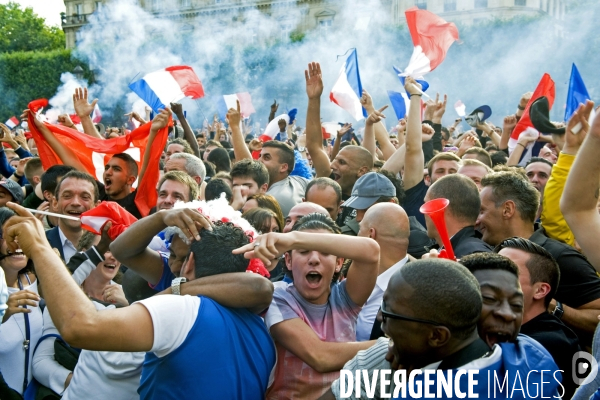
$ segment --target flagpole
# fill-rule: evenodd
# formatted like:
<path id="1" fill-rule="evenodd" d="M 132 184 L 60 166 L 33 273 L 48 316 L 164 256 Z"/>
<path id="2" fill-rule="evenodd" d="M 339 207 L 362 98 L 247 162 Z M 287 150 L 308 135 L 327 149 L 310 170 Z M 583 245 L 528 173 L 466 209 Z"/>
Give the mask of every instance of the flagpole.
<path id="1" fill-rule="evenodd" d="M 26 208 L 26 210 L 31 211 L 29 212 L 40 214 L 57 217 L 76 221 L 80 221 L 80 218 L 69 216 L 62 214 L 61 214 L 50 212 L 34 209 Z"/>

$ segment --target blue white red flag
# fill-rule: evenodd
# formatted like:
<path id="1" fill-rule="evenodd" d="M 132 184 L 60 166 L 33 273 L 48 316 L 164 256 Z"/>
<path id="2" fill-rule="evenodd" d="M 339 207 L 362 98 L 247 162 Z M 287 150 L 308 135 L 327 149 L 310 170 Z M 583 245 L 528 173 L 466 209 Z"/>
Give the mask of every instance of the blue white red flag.
<path id="1" fill-rule="evenodd" d="M 331 91 L 330 96 L 330 100 L 348 112 L 355 120 L 359 121 L 368 116 L 360 102 L 362 95 L 362 86 L 360 76 L 356 49 L 354 49 L 347 59 L 342 68 L 338 79 Z"/>
<path id="2" fill-rule="evenodd" d="M 248 118 L 251 114 L 256 113 L 252 103 L 251 96 L 248 92 L 242 92 L 244 93 L 239 93 L 227 95 L 223 95 L 218 101 L 217 106 L 218 112 L 221 120 L 225 120 L 227 112 L 230 108 L 237 109 L 237 102 L 239 99 L 240 105 L 240 112 L 243 118 Z"/>

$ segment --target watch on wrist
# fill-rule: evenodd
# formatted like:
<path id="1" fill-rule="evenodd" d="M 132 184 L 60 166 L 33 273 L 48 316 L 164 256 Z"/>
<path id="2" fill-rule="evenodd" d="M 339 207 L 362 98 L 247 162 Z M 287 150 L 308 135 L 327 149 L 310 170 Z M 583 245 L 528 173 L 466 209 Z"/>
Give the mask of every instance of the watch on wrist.
<path id="1" fill-rule="evenodd" d="M 557 301 L 556 304 L 556 306 L 552 313 L 553 315 L 559 319 L 562 319 L 563 313 L 564 315 L 564 310 L 561 302 Z"/>
<path id="2" fill-rule="evenodd" d="M 187 279 L 183 277 L 179 277 L 172 280 L 172 282 L 171 287 L 173 296 L 174 295 L 181 295 L 180 291 L 180 287 L 181 283 L 183 283 L 187 282 Z"/>

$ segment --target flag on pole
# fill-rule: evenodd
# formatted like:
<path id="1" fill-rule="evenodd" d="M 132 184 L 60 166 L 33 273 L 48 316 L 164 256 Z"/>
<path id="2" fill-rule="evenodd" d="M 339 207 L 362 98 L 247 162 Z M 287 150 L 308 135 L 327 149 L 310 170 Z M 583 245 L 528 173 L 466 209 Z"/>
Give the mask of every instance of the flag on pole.
<path id="1" fill-rule="evenodd" d="M 391 103 L 396 115 L 397 119 L 400 120 L 406 116 L 410 107 L 410 101 L 406 93 L 401 93 L 393 91 L 388 91 L 388 95 Z"/>
<path id="2" fill-rule="evenodd" d="M 20 121 L 14 116 L 13 116 L 5 122 L 5 125 L 9 127 L 10 129 L 14 129 L 15 127 L 19 125 Z"/>
<path id="3" fill-rule="evenodd" d="M 393 68 L 401 83 L 404 88 L 405 83 L 405 79 L 407 75 L 403 75 L 405 74 L 399 69 L 395 66 L 393 66 Z M 424 80 L 420 79 L 416 79 L 416 82 L 420 84 L 421 85 L 421 89 L 424 93 L 429 87 L 429 83 Z"/>
<path id="4" fill-rule="evenodd" d="M 446 22 L 445 20 L 426 10 L 420 10 L 415 6 L 405 11 L 405 15 L 414 46 L 414 50 L 408 65 L 403 72 L 404 76 L 420 77 L 434 70 L 438 65 L 442 63 L 450 46 L 455 41 L 459 40 L 459 35 L 458 30 L 455 24 Z"/>
<path id="5" fill-rule="evenodd" d="M 146 75 L 141 79 L 130 84 L 129 88 L 139 96 L 143 100 L 156 112 L 167 107 L 172 102 L 176 102 L 186 97 L 190 97 L 196 99 L 204 97 L 204 89 L 198 77 L 191 67 L 187 66 L 173 66 L 150 73 Z"/>
<path id="6" fill-rule="evenodd" d="M 101 182 L 103 178 L 104 166 L 114 154 L 127 153 L 137 162 L 140 172 L 143 161 L 144 152 L 147 146 L 151 125 L 150 121 L 126 135 L 104 140 L 93 137 L 63 126 L 44 123 L 61 145 L 70 149 L 84 166 L 87 172 Z M 156 185 L 159 179 L 159 161 L 168 137 L 168 126 L 159 131 L 150 149 L 149 158 L 143 181 L 137 182 L 137 191 L 135 203 L 142 216 L 147 216 L 151 208 L 156 205 L 157 197 Z M 33 119 L 37 111 L 48 104 L 46 98 L 30 102 L 28 107 L 31 112 L 28 121 L 29 128 L 38 149 L 39 156 L 45 169 L 57 164 L 63 164 L 62 160 L 55 153 L 38 130 Z"/>
<path id="7" fill-rule="evenodd" d="M 564 120 L 566 122 L 570 119 L 574 112 L 576 111 L 580 104 L 585 104 L 587 100 L 591 100 L 585 85 L 581 76 L 575 64 L 573 62 L 569 84 L 566 106 Z"/>
<path id="8" fill-rule="evenodd" d="M 339 77 L 332 89 L 330 95 L 330 100 L 348 112 L 355 120 L 359 121 L 368 116 L 364 109 L 359 101 L 362 96 L 362 86 L 360 76 L 356 49 L 354 49 L 345 62 L 341 69 Z"/>
<path id="9" fill-rule="evenodd" d="M 520 119 L 515 128 L 514 128 L 508 143 L 509 148 L 509 152 L 512 152 L 517 145 L 519 136 L 528 128 L 534 128 L 530 117 L 530 108 L 532 103 L 539 98 L 543 96 L 548 99 L 549 109 L 551 109 L 555 98 L 555 84 L 550 75 L 545 73 L 540 81 L 526 107 Z"/>
<path id="10" fill-rule="evenodd" d="M 240 105 L 240 111 L 243 118 L 248 118 L 252 114 L 256 112 L 252 104 L 251 95 L 247 92 L 228 95 L 224 95 L 219 98 L 217 105 L 218 112 L 221 120 L 225 120 L 226 114 L 230 108 L 237 109 L 237 102 L 239 99 Z"/>

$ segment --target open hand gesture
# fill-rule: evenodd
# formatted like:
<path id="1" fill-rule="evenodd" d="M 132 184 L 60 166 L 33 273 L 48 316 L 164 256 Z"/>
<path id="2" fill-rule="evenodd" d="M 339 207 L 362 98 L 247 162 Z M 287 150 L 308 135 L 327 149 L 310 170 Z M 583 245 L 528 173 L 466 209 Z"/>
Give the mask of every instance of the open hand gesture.
<path id="1" fill-rule="evenodd" d="M 308 66 L 308 70 L 305 70 L 306 87 L 306 91 L 309 99 L 319 99 L 322 94 L 323 90 L 323 84 L 320 64 L 315 62 L 311 62 Z"/>
<path id="2" fill-rule="evenodd" d="M 73 103 L 75 110 L 76 114 L 81 118 L 89 116 L 93 111 L 99 99 L 94 99 L 91 104 L 88 101 L 88 88 L 77 88 L 73 96 Z"/>

